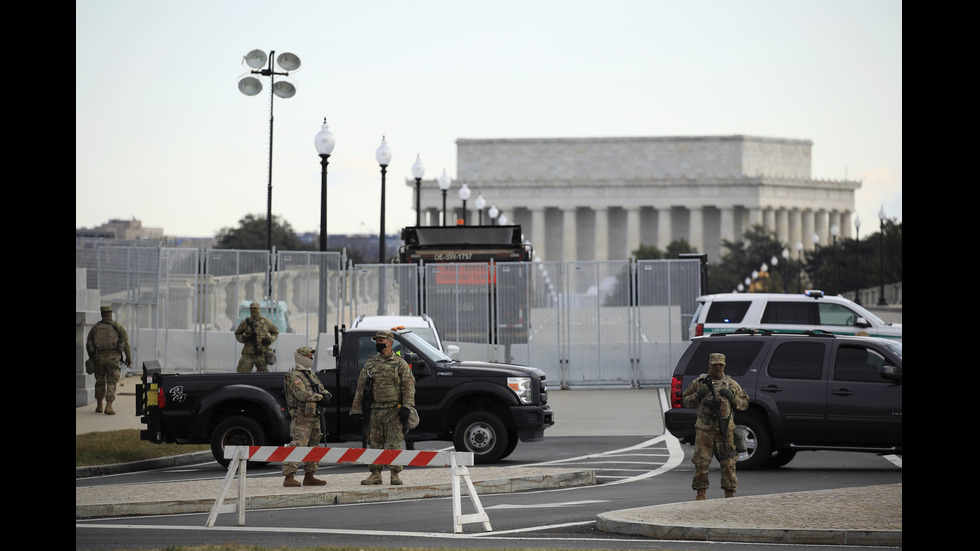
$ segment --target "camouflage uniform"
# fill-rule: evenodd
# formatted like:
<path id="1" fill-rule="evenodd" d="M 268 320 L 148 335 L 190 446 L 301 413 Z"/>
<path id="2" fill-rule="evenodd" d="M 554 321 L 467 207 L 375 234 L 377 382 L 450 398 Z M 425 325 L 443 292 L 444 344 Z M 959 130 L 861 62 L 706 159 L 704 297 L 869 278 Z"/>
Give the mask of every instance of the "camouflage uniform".
<path id="1" fill-rule="evenodd" d="M 402 449 L 404 438 L 404 428 L 399 416 L 400 408 L 415 407 L 415 380 L 409 365 L 401 356 L 391 353 L 390 344 L 386 347 L 387 356 L 382 352 L 368 359 L 364 367 L 359 374 L 351 411 L 352 415 L 362 414 L 365 407 L 370 409 L 369 417 L 362 421 L 368 424 L 367 439 L 367 447 L 377 449 Z M 364 404 L 364 385 L 368 377 L 373 378 L 373 403 Z M 380 483 L 381 466 L 370 466 L 371 476 L 365 483 Z M 397 474 L 404 468 L 399 465 L 390 465 L 393 483 L 400 484 Z M 393 340 L 393 334 L 389 331 L 378 331 L 374 338 Z"/>
<path id="2" fill-rule="evenodd" d="M 709 487 L 708 472 L 712 456 L 719 458 L 721 472 L 721 486 L 726 492 L 726 497 L 731 497 L 737 489 L 738 480 L 735 471 L 737 456 L 735 451 L 733 431 L 735 426 L 732 409 L 743 411 L 748 408 L 748 397 L 739 384 L 724 374 L 725 356 L 721 354 L 711 354 L 709 358 L 709 374 L 703 374 L 693 381 L 684 392 L 682 398 L 683 407 L 697 407 L 696 433 L 692 463 L 696 466 L 691 488 L 698 492 L 698 499 L 703 499 L 705 490 Z M 709 405 L 714 399 L 706 382 L 706 378 L 710 378 L 720 402 L 722 417 L 729 419 L 723 446 L 722 436 L 716 415 Z M 725 389 L 730 390 L 734 398 L 730 401 L 719 394 Z M 729 452 L 725 456 L 725 448 Z"/>
<path id="3" fill-rule="evenodd" d="M 96 412 L 103 412 L 102 400 L 106 400 L 105 414 L 115 414 L 110 404 L 115 400 L 116 387 L 120 378 L 120 361 L 124 361 L 127 366 L 131 366 L 131 351 L 127 332 L 122 325 L 112 320 L 112 311 L 110 306 L 101 306 L 100 311 L 102 318 L 89 332 L 87 338 L 86 349 L 90 358 L 94 359 L 96 380 L 95 391 L 95 397 L 97 401 Z"/>
<path id="4" fill-rule="evenodd" d="M 274 323 L 261 315 L 259 310 L 260 306 L 256 301 L 250 304 L 250 316 L 241 322 L 235 332 L 236 340 L 244 345 L 236 371 L 240 373 L 250 373 L 254 365 L 257 372 L 268 372 L 268 367 L 265 355 L 273 342 L 277 339 L 279 332 Z"/>
<path id="5" fill-rule="evenodd" d="M 330 400 L 331 395 L 322 384 L 312 369 L 313 360 L 312 355 L 314 351 L 307 346 L 303 346 L 294 351 L 295 367 L 284 376 L 284 391 L 291 421 L 290 426 L 290 434 L 291 440 L 288 445 L 294 447 L 316 446 L 320 443 L 321 437 L 320 417 L 317 408 L 322 399 Z M 312 474 L 316 472 L 318 464 L 314 462 L 306 462 L 303 467 L 308 479 L 304 480 L 304 485 L 320 485 L 321 481 L 311 482 Z M 299 462 L 284 462 L 281 473 L 288 478 L 298 471 Z"/>

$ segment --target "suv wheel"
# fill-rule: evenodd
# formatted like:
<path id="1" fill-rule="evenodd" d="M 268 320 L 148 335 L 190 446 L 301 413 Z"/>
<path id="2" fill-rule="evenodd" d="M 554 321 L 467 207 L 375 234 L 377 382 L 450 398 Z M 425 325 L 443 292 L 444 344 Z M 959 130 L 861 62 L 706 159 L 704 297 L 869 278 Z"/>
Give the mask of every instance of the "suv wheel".
<path id="1" fill-rule="evenodd" d="M 737 468 L 749 470 L 761 469 L 769 461 L 772 454 L 771 437 L 767 428 L 764 424 L 751 414 L 736 414 L 736 424 L 742 427 L 745 432 L 748 457 L 737 462 Z"/>

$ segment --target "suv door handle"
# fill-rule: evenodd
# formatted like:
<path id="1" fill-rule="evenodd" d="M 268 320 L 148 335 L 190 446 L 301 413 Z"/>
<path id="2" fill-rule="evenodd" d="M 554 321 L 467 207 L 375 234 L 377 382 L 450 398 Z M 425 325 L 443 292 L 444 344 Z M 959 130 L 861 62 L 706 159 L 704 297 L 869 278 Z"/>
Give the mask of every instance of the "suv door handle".
<path id="1" fill-rule="evenodd" d="M 765 392 L 780 392 L 782 391 L 781 387 L 779 387 L 775 385 L 768 385 L 768 386 L 760 388 L 760 391 Z"/>
<path id="2" fill-rule="evenodd" d="M 848 396 L 853 395 L 853 392 L 845 388 L 841 388 L 843 389 L 836 390 L 831 392 L 831 394 L 841 396 Z"/>

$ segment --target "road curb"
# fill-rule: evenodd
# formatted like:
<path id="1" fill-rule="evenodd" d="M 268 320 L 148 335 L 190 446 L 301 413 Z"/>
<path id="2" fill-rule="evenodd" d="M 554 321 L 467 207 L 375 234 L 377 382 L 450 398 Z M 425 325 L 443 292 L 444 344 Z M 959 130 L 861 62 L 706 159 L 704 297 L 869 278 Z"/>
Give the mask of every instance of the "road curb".
<path id="1" fill-rule="evenodd" d="M 209 451 L 198 452 L 131 462 L 101 465 L 76 467 L 76 479 L 83 478 L 149 470 L 153 469 L 194 464 L 213 460 L 213 454 Z"/>

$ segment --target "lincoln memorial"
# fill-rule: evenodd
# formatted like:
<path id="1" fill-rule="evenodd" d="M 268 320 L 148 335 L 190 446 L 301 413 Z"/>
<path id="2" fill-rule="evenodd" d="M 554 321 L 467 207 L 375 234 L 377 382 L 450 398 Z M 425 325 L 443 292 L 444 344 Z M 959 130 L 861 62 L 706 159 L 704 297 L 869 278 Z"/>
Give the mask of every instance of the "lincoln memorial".
<path id="1" fill-rule="evenodd" d="M 855 192 L 862 183 L 848 180 L 816 180 L 811 177 L 811 140 L 734 136 L 535 139 L 457 139 L 457 173 L 446 196 L 449 224 L 464 217 L 459 191 L 464 182 L 472 193 L 466 203 L 466 224 L 480 223 L 475 201 L 481 195 L 486 203 L 482 213 L 483 224 L 491 224 L 489 209 L 494 206 L 509 224 L 519 224 L 540 261 L 624 260 L 641 245 L 656 246 L 663 251 L 672 240 L 683 239 L 714 261 L 720 259 L 722 240 L 736 241 L 752 225 L 761 224 L 794 250 L 798 242 L 807 250 L 813 249 L 815 233 L 821 246 L 831 242 L 831 227 L 837 225 L 840 238 L 851 237 Z M 421 225 L 441 224 L 442 193 L 435 179 L 421 181 Z M 405 182 L 414 190 L 415 180 Z"/>

